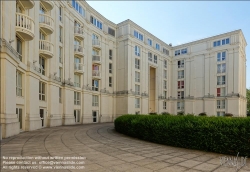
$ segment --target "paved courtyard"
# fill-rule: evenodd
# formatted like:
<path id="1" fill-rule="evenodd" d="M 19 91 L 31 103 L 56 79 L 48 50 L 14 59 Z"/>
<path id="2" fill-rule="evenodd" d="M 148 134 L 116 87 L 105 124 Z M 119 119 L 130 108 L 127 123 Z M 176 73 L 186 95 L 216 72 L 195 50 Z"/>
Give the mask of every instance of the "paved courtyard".
<path id="1" fill-rule="evenodd" d="M 16 136 L 1 140 L 1 161 L 4 161 L 2 157 L 36 157 L 40 156 L 45 157 L 86 157 L 84 167 L 86 168 L 81 170 L 67 169 L 53 170 L 39 169 L 33 170 L 29 169 L 23 170 L 12 170 L 15 171 L 32 171 L 36 172 L 41 171 L 60 171 L 64 172 L 73 171 L 77 172 L 81 171 L 96 172 L 117 172 L 121 171 L 132 172 L 176 172 L 180 171 L 191 172 L 209 171 L 222 172 L 234 172 L 236 168 L 221 166 L 220 163 L 220 159 L 223 155 L 213 153 L 209 153 L 201 151 L 191 150 L 167 146 L 148 142 L 129 137 L 118 133 L 114 129 L 114 123 L 107 123 L 103 124 L 90 124 L 71 126 L 63 126 L 51 128 L 44 128 L 39 130 L 28 132 L 24 132 Z M 250 159 L 247 159 L 247 166 L 241 168 L 240 172 L 250 172 Z M 9 169 L 3 170 L 3 162 L 2 164 L 1 171 L 13 171 Z M 52 160 L 59 163 L 60 159 L 56 159 Z M 38 163 L 42 160 L 31 160 Z M 41 168 L 48 165 L 44 164 L 38 168 Z M 66 166 L 65 164 L 61 164 L 61 166 Z M 29 166 L 29 164 L 25 164 L 25 166 Z"/>

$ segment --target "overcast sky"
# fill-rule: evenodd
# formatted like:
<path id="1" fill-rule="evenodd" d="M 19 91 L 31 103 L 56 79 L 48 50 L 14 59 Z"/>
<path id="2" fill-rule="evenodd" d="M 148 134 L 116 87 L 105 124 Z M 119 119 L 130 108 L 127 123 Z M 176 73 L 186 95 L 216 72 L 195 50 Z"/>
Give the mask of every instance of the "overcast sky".
<path id="1" fill-rule="evenodd" d="M 213 1 L 209 2 L 201 1 L 157 1 L 87 1 L 87 3 L 105 17 L 116 24 L 128 19 L 133 21 L 166 43 L 172 43 L 173 46 L 216 35 L 235 30 L 242 29 L 246 40 L 249 44 L 246 49 L 247 59 L 247 88 L 250 88 L 250 14 L 250 1 L 224 1 Z"/>

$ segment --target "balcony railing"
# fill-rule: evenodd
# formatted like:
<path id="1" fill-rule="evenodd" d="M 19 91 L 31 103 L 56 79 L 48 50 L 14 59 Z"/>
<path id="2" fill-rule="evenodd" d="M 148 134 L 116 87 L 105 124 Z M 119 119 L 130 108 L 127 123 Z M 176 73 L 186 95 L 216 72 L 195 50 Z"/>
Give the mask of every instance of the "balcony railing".
<path id="1" fill-rule="evenodd" d="M 74 33 L 77 34 L 83 35 L 84 31 L 83 33 L 83 28 L 76 26 L 74 28 Z"/>
<path id="2" fill-rule="evenodd" d="M 95 62 L 99 62 L 100 64 L 100 56 L 98 55 L 93 55 L 92 57 L 92 61 Z"/>
<path id="3" fill-rule="evenodd" d="M 78 53 L 83 53 L 83 47 L 79 45 L 74 45 L 74 51 Z"/>
<path id="4" fill-rule="evenodd" d="M 39 47 L 40 53 L 42 53 L 48 56 L 51 56 L 52 58 L 53 54 L 53 44 L 51 42 L 44 40 L 39 40 Z"/>
<path id="5" fill-rule="evenodd" d="M 80 84 L 81 83 L 76 82 L 74 82 L 74 86 L 76 87 L 80 87 L 79 88 L 81 87 Z"/>
<path id="6" fill-rule="evenodd" d="M 75 63 L 74 65 L 74 69 L 79 71 L 83 71 L 83 64 L 79 63 Z"/>
<path id="7" fill-rule="evenodd" d="M 22 35 L 24 39 L 31 40 L 34 38 L 34 23 L 33 19 L 28 16 L 24 14 L 18 13 L 16 13 L 16 27 L 18 32 L 21 32 L 21 36 Z"/>
<path id="8" fill-rule="evenodd" d="M 53 31 L 54 25 L 54 21 L 51 16 L 44 14 L 39 14 L 39 23 L 44 24 L 43 27 L 44 27 L 45 25 L 46 29 L 45 31 L 49 33 L 47 34 L 51 34 Z"/>
<path id="9" fill-rule="evenodd" d="M 98 70 L 93 70 L 92 72 L 92 76 L 95 76 L 100 77 L 100 71 Z"/>

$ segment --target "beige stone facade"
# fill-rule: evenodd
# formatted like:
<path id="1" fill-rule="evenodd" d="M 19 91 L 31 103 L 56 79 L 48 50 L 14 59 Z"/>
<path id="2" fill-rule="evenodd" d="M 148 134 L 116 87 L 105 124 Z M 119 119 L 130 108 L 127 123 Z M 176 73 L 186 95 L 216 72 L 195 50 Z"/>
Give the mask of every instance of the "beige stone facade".
<path id="1" fill-rule="evenodd" d="M 88 5 L 85 1 L 80 1 L 19 0 L 15 1 L 1 1 L 0 62 L 0 85 L 1 93 L 0 106 L 2 133 L 3 138 L 17 134 L 23 131 L 35 130 L 44 127 L 101 122 L 111 122 L 118 116 L 125 114 L 143 114 L 168 112 L 175 115 L 180 111 L 197 114 L 205 112 L 210 116 L 221 116 L 225 113 L 231 113 L 241 117 L 246 116 L 246 59 L 245 48 L 247 44 L 242 31 L 238 30 L 177 46 L 173 46 L 165 43 L 136 24 L 129 20 L 116 24 L 109 21 Z"/>

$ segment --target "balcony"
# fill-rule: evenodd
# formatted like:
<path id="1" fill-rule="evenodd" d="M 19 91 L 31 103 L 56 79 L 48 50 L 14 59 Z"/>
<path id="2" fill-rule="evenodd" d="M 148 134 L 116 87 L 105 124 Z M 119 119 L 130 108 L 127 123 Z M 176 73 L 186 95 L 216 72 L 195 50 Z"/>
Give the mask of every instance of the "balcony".
<path id="1" fill-rule="evenodd" d="M 52 58 L 53 56 L 53 44 L 51 42 L 44 40 L 39 40 L 39 53 L 43 55 L 44 57 L 48 58 Z"/>
<path id="2" fill-rule="evenodd" d="M 84 72 L 83 67 L 84 65 L 80 63 L 75 63 L 74 66 L 75 73 L 82 74 Z"/>
<path id="3" fill-rule="evenodd" d="M 28 41 L 33 40 L 34 36 L 34 21 L 28 16 L 24 14 L 18 13 L 16 13 L 16 31 L 20 37 L 21 37 L 26 41 Z"/>
<path id="4" fill-rule="evenodd" d="M 41 29 L 48 35 L 52 34 L 54 31 L 54 21 L 49 15 L 43 14 L 39 14 L 39 21 L 40 25 L 39 23 Z"/>
<path id="5" fill-rule="evenodd" d="M 84 39 L 84 35 L 83 28 L 76 26 L 74 28 L 74 36 L 79 39 L 82 40 Z"/>
<path id="6" fill-rule="evenodd" d="M 33 8 L 35 4 L 34 1 L 35 0 L 19 0 L 19 1 L 21 4 L 26 10 L 29 9 Z"/>
<path id="7" fill-rule="evenodd" d="M 98 55 L 93 55 L 92 58 L 92 62 L 95 64 L 101 64 L 100 56 Z"/>
<path id="8" fill-rule="evenodd" d="M 99 70 L 93 70 L 92 73 L 92 77 L 97 79 L 101 79 L 101 74 Z"/>
<path id="9" fill-rule="evenodd" d="M 41 2 L 46 9 L 48 11 L 52 10 L 54 6 L 53 2 L 50 0 L 41 0 Z"/>
<path id="10" fill-rule="evenodd" d="M 83 57 L 84 55 L 83 51 L 83 47 L 79 45 L 74 45 L 74 52 L 76 56 Z"/>
<path id="11" fill-rule="evenodd" d="M 101 48 L 100 41 L 97 39 L 93 39 L 92 42 L 93 48 L 100 50 Z"/>

